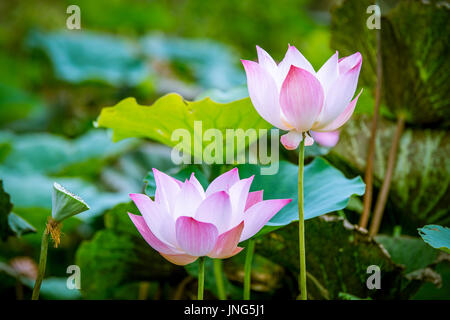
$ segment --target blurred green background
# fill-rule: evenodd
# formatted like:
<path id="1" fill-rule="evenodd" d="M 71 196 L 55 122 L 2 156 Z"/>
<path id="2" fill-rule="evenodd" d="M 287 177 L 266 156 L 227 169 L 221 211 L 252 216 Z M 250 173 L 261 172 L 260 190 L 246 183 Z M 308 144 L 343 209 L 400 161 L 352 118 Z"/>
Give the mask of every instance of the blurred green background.
<path id="1" fill-rule="evenodd" d="M 308 159 L 320 154 L 350 177 L 363 175 L 374 102 L 375 58 L 375 31 L 366 29 L 367 9 L 371 1 L 296 0 L 156 1 L 133 0 L 57 1 L 0 1 L 0 179 L 9 198 L 2 192 L 2 219 L 20 219 L 22 237 L 5 236 L 0 243 L 0 296 L 9 299 L 30 297 L 29 283 L 16 279 L 13 259 L 22 257 L 25 271 L 32 272 L 39 255 L 40 235 L 51 208 L 51 184 L 55 180 L 82 196 L 93 208 L 89 213 L 64 224 L 61 249 L 49 251 L 48 275 L 55 276 L 44 284 L 43 298 L 80 298 L 82 293 L 65 289 L 66 267 L 71 264 L 96 260 L 104 249 L 112 252 L 111 260 L 122 264 L 86 271 L 93 282 L 85 287 L 83 298 L 191 298 L 195 287 L 195 267 L 176 269 L 157 260 L 155 274 L 132 274 L 130 268 L 147 268 L 145 261 L 155 261 L 151 253 L 125 255 L 122 251 L 142 244 L 122 233 L 123 243 L 115 242 L 124 217 L 118 213 L 130 209 L 127 193 L 143 191 L 145 174 L 153 167 L 172 172 L 178 171 L 170 161 L 170 148 L 152 142 L 130 139 L 113 144 L 110 131 L 93 128 L 102 107 L 114 105 L 123 98 L 134 96 L 141 105 L 149 105 L 167 92 L 178 92 L 188 101 L 208 96 L 218 101 L 227 101 L 247 96 L 245 75 L 239 59 L 257 60 L 255 45 L 262 46 L 277 62 L 282 60 L 289 44 L 296 46 L 317 70 L 338 49 L 341 57 L 359 51 L 364 55 L 359 87 L 364 89 L 352 120 L 341 134 L 341 140 L 335 149 L 311 148 Z M 387 0 L 382 2 L 383 58 L 385 90 L 383 94 L 375 170 L 375 197 L 385 172 L 386 159 L 398 114 L 407 113 L 407 121 L 379 240 L 392 256 L 380 258 L 393 270 L 389 291 L 378 295 L 359 288 L 360 284 L 346 279 L 355 266 L 340 266 L 344 269 L 330 288 L 330 296 L 316 294 L 315 298 L 352 298 L 346 293 L 365 298 L 394 298 L 449 299 L 450 270 L 448 256 L 442 257 L 418 237 L 416 228 L 432 223 L 449 226 L 450 143 L 448 134 L 449 116 L 449 7 L 432 2 Z M 295 298 L 295 271 L 288 261 L 280 264 L 267 258 L 274 254 L 261 251 L 255 258 L 254 298 Z M 310 230 L 316 230 L 310 243 L 330 232 L 340 239 L 354 239 L 356 232 L 322 221 L 310 223 Z M 241 255 L 226 265 L 227 285 L 231 297 L 238 297 L 243 275 Z M 361 198 L 354 197 L 347 209 L 332 214 L 357 224 L 362 208 Z M 81 7 L 81 30 L 66 30 L 67 7 L 74 3 Z M 322 275 L 340 263 L 333 259 L 324 261 L 316 280 L 325 281 Z M 411 273 L 429 268 L 435 278 Z M 281 158 L 295 162 L 295 154 L 284 151 Z M 328 249 L 332 257 L 339 257 L 340 248 Z M 210 297 L 214 297 L 214 282 L 210 287 Z M 406 266 L 400 273 L 398 265 Z M 416 256 L 425 257 L 419 263 Z"/>
<path id="2" fill-rule="evenodd" d="M 317 68 L 333 53 L 329 47 L 330 34 L 328 27 L 331 18 L 328 12 L 331 1 L 283 1 L 279 3 L 272 1 L 101 1 L 38 1 L 2 2 L 0 9 L 2 13 L 0 40 L 1 49 L 0 62 L 2 93 L 1 124 L 25 131 L 43 130 L 74 137 L 90 129 L 92 120 L 98 115 L 101 106 L 111 105 L 125 96 L 136 96 L 141 103 L 149 103 L 162 93 L 178 90 L 193 98 L 204 89 L 212 88 L 227 89 L 245 82 L 239 58 L 256 59 L 255 44 L 265 48 L 278 60 L 282 59 L 289 43 L 298 46 Z M 67 31 L 66 26 L 66 9 L 72 3 L 81 7 L 81 30 Z M 37 121 L 21 125 L 15 121 L 25 119 Z"/>

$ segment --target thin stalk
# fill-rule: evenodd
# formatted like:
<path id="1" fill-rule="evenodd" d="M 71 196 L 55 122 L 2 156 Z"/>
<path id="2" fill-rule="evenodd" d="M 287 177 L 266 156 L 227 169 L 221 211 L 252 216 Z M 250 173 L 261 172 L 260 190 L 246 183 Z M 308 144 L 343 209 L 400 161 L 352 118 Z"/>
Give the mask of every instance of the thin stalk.
<path id="1" fill-rule="evenodd" d="M 303 134 L 303 138 L 300 144 L 299 151 L 299 161 L 298 184 L 298 201 L 299 223 L 299 253 L 300 271 L 299 280 L 300 300 L 307 300 L 306 275 L 306 266 L 305 243 L 305 228 L 304 223 L 303 186 L 304 159 L 304 146 L 305 134 Z"/>
<path id="2" fill-rule="evenodd" d="M 32 295 L 32 300 L 37 300 L 39 299 L 40 289 L 45 273 L 47 257 L 48 246 L 49 238 L 49 233 L 47 227 L 46 227 L 43 233 L 43 234 L 41 242 L 41 249 L 40 256 L 38 273 L 33 290 Z"/>
<path id="3" fill-rule="evenodd" d="M 396 126 L 396 130 L 393 138 L 391 147 L 389 152 L 388 159 L 387 167 L 384 179 L 382 185 L 381 189 L 378 196 L 374 211 L 374 215 L 371 223 L 369 231 L 369 235 L 373 237 L 377 234 L 380 226 L 388 196 L 392 178 L 395 166 L 397 153 L 400 140 L 404 129 L 405 119 L 403 115 L 399 115 Z"/>
<path id="4" fill-rule="evenodd" d="M 138 294 L 138 300 L 147 300 L 148 296 L 148 290 L 150 286 L 150 283 L 146 281 L 142 281 L 139 283 Z"/>
<path id="5" fill-rule="evenodd" d="M 376 138 L 376 134 L 379 116 L 379 112 L 381 99 L 382 81 L 382 67 L 381 44 L 380 30 L 377 30 L 376 38 L 377 50 L 377 62 L 376 70 L 377 80 L 376 84 L 374 113 L 373 115 L 370 139 L 368 149 L 365 174 L 364 180 L 366 185 L 366 190 L 364 195 L 363 208 L 363 212 L 360 218 L 359 225 L 364 228 L 367 228 L 372 204 L 373 192 L 373 165 L 375 152 Z"/>
<path id="6" fill-rule="evenodd" d="M 226 298 L 227 298 L 223 279 L 223 275 L 222 260 L 218 259 L 213 259 L 214 273 L 217 288 L 218 296 L 220 300 L 226 300 Z"/>
<path id="7" fill-rule="evenodd" d="M 198 284 L 198 300 L 203 300 L 204 288 L 204 282 L 205 264 L 205 257 L 200 257 L 199 260 L 199 265 Z"/>
<path id="8" fill-rule="evenodd" d="M 22 300 L 24 299 L 23 286 L 21 282 L 19 276 L 16 280 L 16 300 Z"/>
<path id="9" fill-rule="evenodd" d="M 246 251 L 246 255 L 244 269 L 245 272 L 244 277 L 244 284 L 243 299 L 246 300 L 250 300 L 251 282 L 251 275 L 252 263 L 254 252 L 255 243 L 253 239 L 250 239 L 248 243 Z"/>
<path id="10" fill-rule="evenodd" d="M 173 296 L 172 300 L 181 300 L 182 298 L 187 285 L 194 279 L 190 276 L 188 276 L 182 280 L 178 285 Z"/>

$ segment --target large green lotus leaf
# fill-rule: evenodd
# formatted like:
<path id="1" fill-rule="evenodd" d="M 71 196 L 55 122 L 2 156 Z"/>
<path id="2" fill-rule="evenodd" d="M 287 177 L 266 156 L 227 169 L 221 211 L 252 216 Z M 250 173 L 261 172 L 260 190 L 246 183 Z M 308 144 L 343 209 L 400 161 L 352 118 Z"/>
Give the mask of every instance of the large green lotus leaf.
<path id="1" fill-rule="evenodd" d="M 450 88 L 450 82 L 448 70 L 450 66 L 450 43 L 441 39 L 448 39 L 450 35 L 450 27 L 448 23 L 450 12 L 447 5 L 441 4 L 435 0 L 429 2 L 419 1 L 399 0 L 395 1 L 380 1 L 382 18 L 380 28 L 383 68 L 383 94 L 390 111 L 398 115 L 404 113 L 407 122 L 424 125 L 439 125 L 447 127 L 450 123 L 450 99 L 448 95 Z M 376 29 L 368 29 L 366 22 L 371 14 L 367 13 L 367 8 L 375 3 L 369 0 L 346 0 L 341 2 L 333 9 L 332 20 L 332 47 L 341 50 L 345 55 L 358 51 L 362 53 L 364 61 L 361 76 L 362 85 L 374 87 L 376 76 Z"/>
<path id="2" fill-rule="evenodd" d="M 91 240 L 83 242 L 78 249 L 76 255 L 76 263 L 84 273 L 81 282 L 81 290 L 84 298 L 91 299 L 99 299 L 126 298 L 127 296 L 117 296 L 118 291 L 122 286 L 134 282 L 158 280 L 169 280 L 178 281 L 185 273 L 183 269 L 168 262 L 146 243 L 129 218 L 127 212 L 138 214 L 137 208 L 131 202 L 118 205 L 105 214 L 105 221 L 106 229 L 97 232 Z"/>
<path id="3" fill-rule="evenodd" d="M 418 229 L 420 234 L 424 241 L 434 248 L 439 249 L 445 252 L 450 253 L 450 228 L 444 227 L 437 225 L 427 225 L 422 228 Z"/>
<path id="4" fill-rule="evenodd" d="M 313 162 L 305 166 L 304 171 L 304 213 L 305 219 L 310 219 L 320 215 L 345 208 L 349 200 L 352 195 L 362 195 L 365 189 L 365 185 L 360 177 L 356 177 L 352 179 L 348 179 L 338 170 L 332 166 L 325 160 L 321 158 L 316 158 Z M 271 199 L 290 198 L 294 200 L 287 205 L 268 222 L 267 226 L 282 226 L 298 220 L 298 166 L 285 161 L 279 161 L 279 171 L 273 175 L 260 175 L 261 167 L 256 165 L 239 165 L 239 171 L 240 177 L 244 178 L 255 175 L 251 188 L 252 191 L 260 190 L 264 190 L 264 200 Z"/>
<path id="5" fill-rule="evenodd" d="M 215 102 L 208 98 L 195 102 L 185 101 L 180 95 L 172 93 L 159 98 L 152 106 L 143 106 L 138 104 L 134 98 L 128 98 L 121 101 L 116 106 L 103 108 L 97 122 L 99 127 L 113 128 L 114 133 L 112 138 L 116 141 L 131 137 L 144 137 L 152 139 L 172 147 L 177 147 L 201 160 L 204 148 L 211 142 L 202 142 L 203 133 L 209 129 L 218 129 L 222 134 L 222 141 L 218 138 L 224 147 L 223 154 L 225 159 L 227 152 L 242 151 L 237 149 L 237 144 L 229 141 L 229 145 L 225 145 L 226 129 L 256 129 L 258 137 L 260 133 L 258 129 L 268 129 L 273 127 L 262 119 L 255 110 L 249 98 L 223 104 Z M 190 139 L 172 140 L 172 133 L 177 129 L 185 129 L 190 135 Z M 255 142 L 255 137 L 249 137 L 243 147 Z M 194 121 L 201 121 L 202 127 L 194 127 Z"/>
<path id="6" fill-rule="evenodd" d="M 8 171 L 32 172 L 56 174 L 74 165 L 87 162 L 93 163 L 98 159 L 106 159 L 120 154 L 127 150 L 133 145 L 133 141 L 126 141 L 115 144 L 111 141 L 108 131 L 100 130 L 93 130 L 75 139 L 71 140 L 55 135 L 45 133 L 16 135 L 8 131 L 0 132 L 0 142 L 6 143 L 10 144 L 11 148 L 0 165 L 1 168 Z"/>
<path id="7" fill-rule="evenodd" d="M 402 225 L 404 232 L 416 236 L 416 229 L 427 224 L 435 224 L 446 225 L 450 224 L 450 217 L 449 210 L 450 194 L 449 190 L 450 182 L 450 137 L 445 130 L 419 129 L 411 129 L 407 128 L 401 137 L 386 210 L 386 219 Z M 340 169 L 349 174 L 364 174 L 372 120 L 365 116 L 355 116 L 344 126 L 340 136 L 340 141 L 326 157 Z M 375 187 L 379 187 L 384 177 L 388 155 L 395 129 L 395 123 L 381 119 L 378 124 L 379 128 L 376 139 L 376 149 L 374 163 L 374 181 Z"/>
<path id="8" fill-rule="evenodd" d="M 409 282 L 404 276 L 404 268 L 393 262 L 385 249 L 373 239 L 369 237 L 366 231 L 357 227 L 340 217 L 326 215 L 305 222 L 306 263 L 308 275 L 308 294 L 315 299 L 337 299 L 341 291 L 362 298 L 367 297 L 389 299 L 408 297 L 415 292 L 403 290 Z M 299 273 L 298 246 L 298 223 L 293 223 L 288 226 L 279 229 L 265 236 L 256 239 L 256 252 L 278 263 L 295 274 Z M 368 290 L 366 283 L 367 279 L 372 273 L 367 273 L 367 268 L 372 265 L 379 266 L 381 271 L 381 290 Z"/>
<path id="9" fill-rule="evenodd" d="M 30 47 L 37 48 L 43 51 L 49 56 L 56 74 L 60 79 L 74 83 L 78 83 L 89 80 L 103 81 L 113 85 L 136 85 L 143 81 L 149 74 L 149 70 L 144 60 L 139 57 L 139 52 L 133 44 L 120 38 L 111 35 L 88 32 L 66 32 L 59 32 L 45 33 L 35 32 L 31 33 L 28 39 L 28 43 Z"/>

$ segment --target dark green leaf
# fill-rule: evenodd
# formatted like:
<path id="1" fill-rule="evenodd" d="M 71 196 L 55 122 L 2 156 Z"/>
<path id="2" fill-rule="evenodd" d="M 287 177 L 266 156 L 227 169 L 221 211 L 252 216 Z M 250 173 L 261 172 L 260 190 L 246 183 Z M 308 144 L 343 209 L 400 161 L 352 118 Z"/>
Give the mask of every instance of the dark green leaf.
<path id="1" fill-rule="evenodd" d="M 306 263 L 307 272 L 313 276 L 308 278 L 308 294 L 315 299 L 337 299 L 340 292 L 344 292 L 358 297 L 385 298 L 397 298 L 407 296 L 411 293 L 401 292 L 400 289 L 405 281 L 403 268 L 392 261 L 387 251 L 374 240 L 369 237 L 366 231 L 361 229 L 338 217 L 325 215 L 305 222 Z M 265 236 L 256 239 L 256 252 L 276 262 L 295 274 L 299 273 L 298 246 L 298 225 L 296 222 L 277 230 Z M 367 274 L 367 268 L 372 265 L 378 265 L 381 270 L 381 290 L 368 290 L 366 283 L 367 279 L 371 274 Z"/>
<path id="2" fill-rule="evenodd" d="M 406 273 L 425 268 L 433 263 L 437 257 L 437 251 L 431 248 L 418 238 L 415 238 L 407 236 L 399 236 L 391 237 L 384 235 L 380 235 L 376 237 L 377 242 L 381 243 L 388 251 L 393 261 L 398 264 L 404 265 Z"/>

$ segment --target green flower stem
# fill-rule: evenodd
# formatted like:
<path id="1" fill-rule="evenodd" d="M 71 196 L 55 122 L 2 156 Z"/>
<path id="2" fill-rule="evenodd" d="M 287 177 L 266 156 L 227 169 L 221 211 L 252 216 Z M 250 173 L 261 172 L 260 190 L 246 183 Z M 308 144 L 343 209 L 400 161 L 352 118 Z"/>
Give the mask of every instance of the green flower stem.
<path id="1" fill-rule="evenodd" d="M 47 227 L 44 230 L 41 242 L 41 248 L 39 264 L 38 275 L 36 280 L 35 283 L 32 294 L 32 300 L 37 300 L 39 299 L 40 289 L 45 273 L 47 257 L 48 246 L 49 238 L 49 233 Z"/>
<path id="2" fill-rule="evenodd" d="M 217 288 L 218 296 L 220 300 L 226 300 L 227 298 L 225 288 L 224 286 L 223 275 L 222 260 L 218 259 L 213 259 L 214 273 Z"/>
<path id="3" fill-rule="evenodd" d="M 244 286 L 243 299 L 246 300 L 250 300 L 251 277 L 252 260 L 253 258 L 255 243 L 253 239 L 250 239 L 247 246 L 245 262 L 244 271 L 245 271 L 244 280 Z"/>
<path id="4" fill-rule="evenodd" d="M 307 300 L 306 275 L 306 266 L 305 243 L 305 230 L 304 223 L 303 186 L 304 160 L 304 146 L 305 134 L 303 134 L 303 138 L 300 144 L 299 151 L 299 162 L 298 185 L 298 201 L 299 223 L 299 252 L 300 260 L 299 258 L 300 266 L 299 284 L 300 296 L 300 300 Z"/>
<path id="5" fill-rule="evenodd" d="M 200 257 L 199 260 L 199 265 L 198 284 L 198 300 L 203 300 L 204 288 L 204 282 L 205 264 L 205 257 Z"/>

